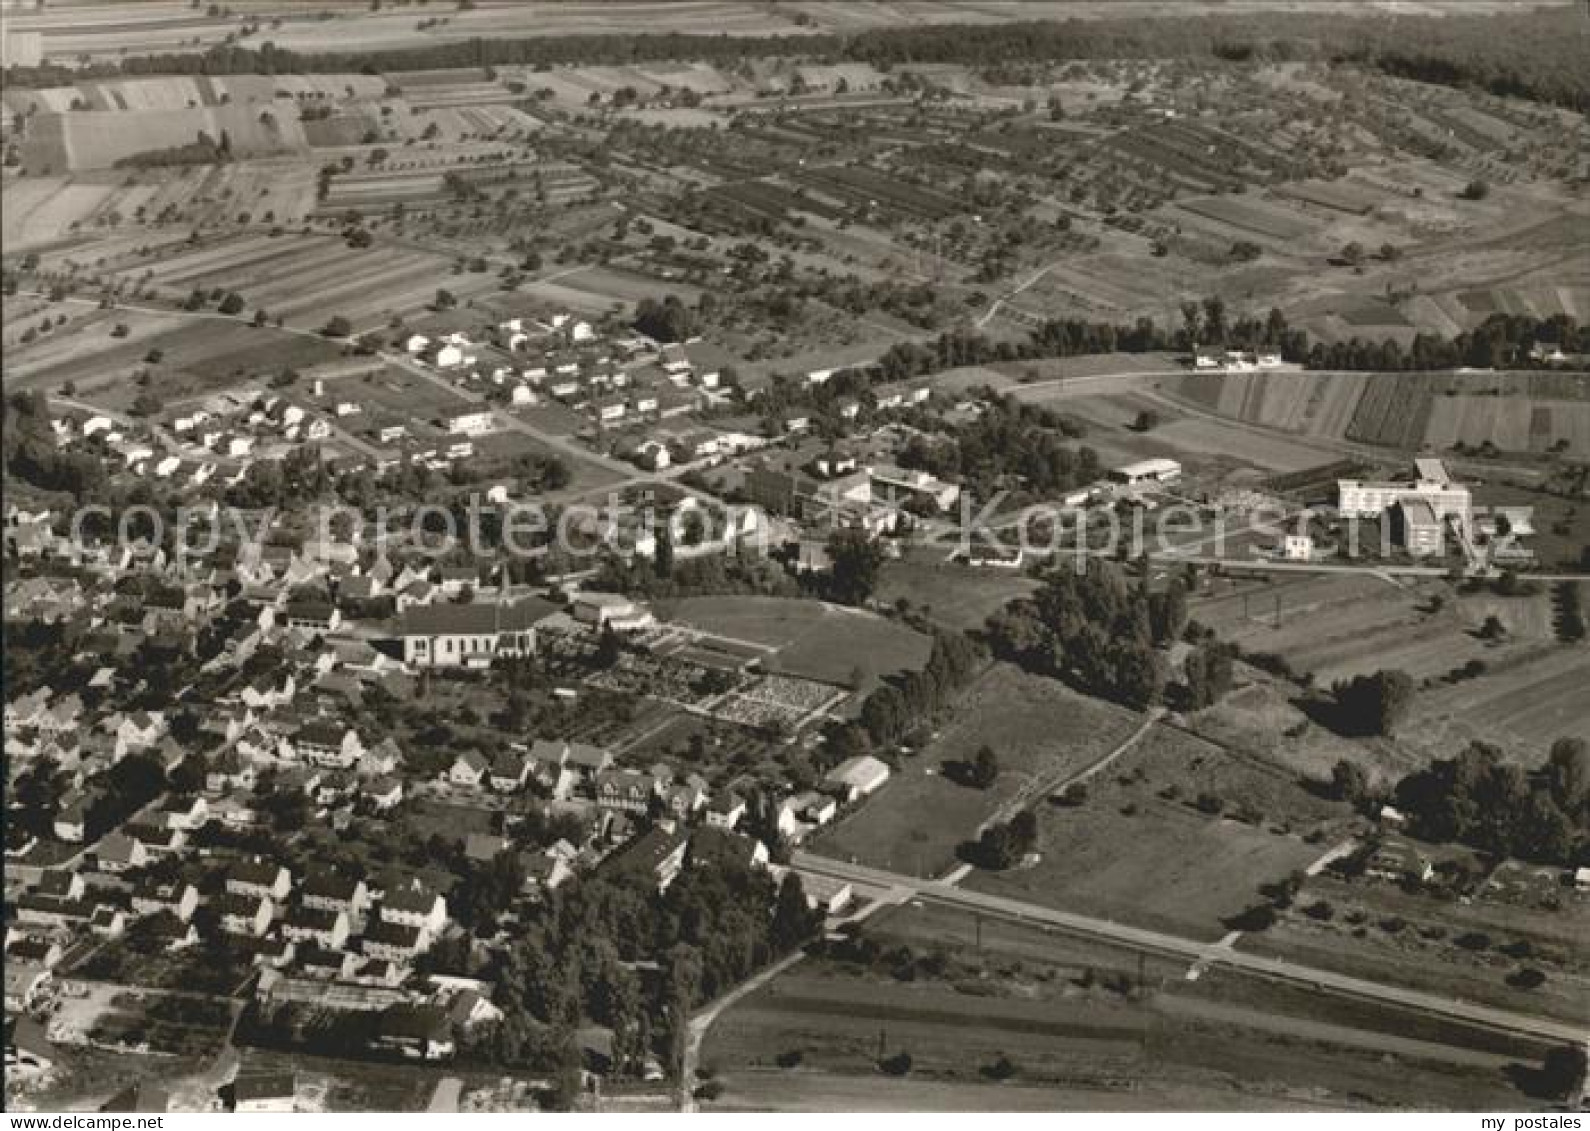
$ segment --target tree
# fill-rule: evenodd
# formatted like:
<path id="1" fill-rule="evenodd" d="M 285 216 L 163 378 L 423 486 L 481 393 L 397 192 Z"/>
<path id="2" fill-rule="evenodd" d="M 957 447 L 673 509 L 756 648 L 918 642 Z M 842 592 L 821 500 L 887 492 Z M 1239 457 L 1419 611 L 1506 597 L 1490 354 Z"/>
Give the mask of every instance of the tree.
<path id="1" fill-rule="evenodd" d="M 1350 266 L 1357 267 L 1361 265 L 1365 256 L 1365 250 L 1360 243 L 1353 241 L 1345 245 L 1340 252 L 1340 258 Z"/>
<path id="2" fill-rule="evenodd" d="M 1159 418 L 1157 413 L 1150 409 L 1142 409 L 1137 414 L 1132 425 L 1133 430 L 1142 433 L 1151 431 L 1159 424 Z"/>
<path id="3" fill-rule="evenodd" d="M 1411 707 L 1415 686 L 1412 677 L 1399 670 L 1382 670 L 1370 675 L 1360 675 L 1345 683 L 1338 683 L 1334 689 L 1341 729 L 1350 734 L 1390 736 Z"/>
<path id="4" fill-rule="evenodd" d="M 1546 1093 L 1560 1099 L 1571 1101 L 1577 1098 L 1576 1094 L 1585 1086 L 1587 1070 L 1590 1070 L 1590 1055 L 1582 1041 L 1555 1047 L 1544 1056 L 1541 1072 L 1541 1082 Z"/>
<path id="5" fill-rule="evenodd" d="M 1463 199 L 1473 201 L 1482 201 L 1490 195 L 1491 188 L 1488 182 L 1483 179 L 1476 179 L 1469 182 L 1459 194 Z"/>
<path id="6" fill-rule="evenodd" d="M 242 297 L 234 291 L 226 293 L 218 307 L 219 312 L 226 315 L 235 315 L 244 311 L 245 303 Z"/>
<path id="7" fill-rule="evenodd" d="M 1343 758 L 1334 765 L 1331 775 L 1331 789 L 1334 796 L 1355 806 L 1359 805 L 1368 797 L 1370 785 L 1368 775 L 1360 764 Z"/>
<path id="8" fill-rule="evenodd" d="M 433 308 L 438 311 L 448 310 L 456 306 L 457 299 L 450 291 L 444 288 L 440 288 L 436 291 L 433 301 Z"/>
<path id="9" fill-rule="evenodd" d="M 352 326 L 348 319 L 341 315 L 334 315 L 327 320 L 321 330 L 323 336 L 334 338 L 344 338 L 350 335 L 352 331 Z"/>
<path id="10" fill-rule="evenodd" d="M 769 940 L 776 953 L 783 954 L 788 953 L 807 943 L 817 934 L 822 922 L 822 914 L 809 906 L 799 873 L 789 870 L 780 884 L 769 929 Z"/>
<path id="11" fill-rule="evenodd" d="M 869 599 L 875 589 L 878 573 L 883 561 L 883 550 L 864 529 L 844 528 L 835 531 L 830 538 L 827 547 L 832 564 L 828 590 L 835 601 L 850 605 L 862 605 Z"/>
<path id="12" fill-rule="evenodd" d="M 997 757 L 991 746 L 983 745 L 978 749 L 973 762 L 970 777 L 971 782 L 979 788 L 986 789 L 992 786 L 999 776 L 1000 769 Z"/>
<path id="13" fill-rule="evenodd" d="M 1573 813 L 1583 808 L 1590 799 L 1590 743 L 1580 737 L 1565 737 L 1555 741 L 1547 758 L 1546 775 L 1551 795 L 1565 813 Z"/>

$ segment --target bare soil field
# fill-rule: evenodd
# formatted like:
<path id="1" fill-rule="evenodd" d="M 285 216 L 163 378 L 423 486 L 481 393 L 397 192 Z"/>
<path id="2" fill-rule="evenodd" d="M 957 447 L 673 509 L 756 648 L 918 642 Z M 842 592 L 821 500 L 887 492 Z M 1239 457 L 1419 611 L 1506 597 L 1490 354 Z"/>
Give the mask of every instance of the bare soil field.
<path id="1" fill-rule="evenodd" d="M 1141 719 L 1126 709 L 1076 694 L 1055 681 L 1023 673 L 1007 664 L 995 665 L 966 692 L 953 718 L 924 749 L 906 759 L 890 781 L 858 810 L 822 834 L 812 845 L 815 851 L 917 875 L 940 875 L 955 863 L 957 845 L 975 835 L 980 824 L 1035 775 L 1079 771 L 1106 754 L 1135 730 Z M 962 785 L 946 776 L 946 767 L 971 760 L 985 743 L 995 750 L 1003 773 L 988 791 Z"/>

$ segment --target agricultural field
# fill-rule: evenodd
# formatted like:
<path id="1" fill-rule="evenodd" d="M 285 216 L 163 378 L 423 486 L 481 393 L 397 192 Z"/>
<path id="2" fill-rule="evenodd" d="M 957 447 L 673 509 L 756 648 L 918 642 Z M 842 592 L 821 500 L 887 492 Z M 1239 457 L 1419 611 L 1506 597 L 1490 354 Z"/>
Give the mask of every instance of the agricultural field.
<path id="1" fill-rule="evenodd" d="M 1461 444 L 1476 448 L 1488 443 L 1505 452 L 1561 452 L 1582 458 L 1590 454 L 1590 401 L 1565 401 L 1515 396 L 1455 396 L 1438 396 L 1432 403 L 1423 441 L 1430 447 L 1441 451 Z"/>
<path id="2" fill-rule="evenodd" d="M 1590 972 L 1581 943 L 1590 924 L 1590 903 L 1570 892 L 1563 893 L 1558 872 L 1505 864 L 1496 883 L 1486 883 L 1477 896 L 1460 901 L 1431 894 L 1411 894 L 1395 885 L 1367 878 L 1347 882 L 1325 874 L 1310 879 L 1274 928 L 1242 937 L 1241 947 L 1379 981 L 1460 995 L 1465 999 L 1576 1022 L 1590 1022 Z M 1527 966 L 1546 974 L 1543 984 L 1527 990 L 1509 984 L 1509 978 Z M 1484 875 L 1487 866 L 1466 854 L 1469 871 Z"/>
<path id="3" fill-rule="evenodd" d="M 1318 858 L 1329 845 L 1329 834 L 1347 818 L 1346 808 L 1319 800 L 1284 769 L 1248 755 L 1239 755 L 1193 735 L 1160 724 L 1089 785 L 1079 804 L 1045 803 L 1039 807 L 1040 834 L 1036 861 L 1001 872 L 974 872 L 965 882 L 978 890 L 1212 941 L 1225 934 L 1224 920 L 1252 904 L 1259 885 L 1280 879 Z"/>
<path id="4" fill-rule="evenodd" d="M 1076 694 L 1055 681 L 1023 673 L 1008 665 L 996 664 L 965 692 L 960 711 L 927 743 L 901 760 L 900 768 L 863 809 L 820 835 L 812 845 L 814 851 L 915 875 L 940 875 L 956 863 L 956 847 L 977 834 L 980 824 L 1035 776 L 1080 772 L 1127 738 L 1141 721 L 1129 710 Z M 971 762 L 984 744 L 996 750 L 1003 773 L 988 791 L 960 784 L 951 777 L 958 764 Z"/>
<path id="5" fill-rule="evenodd" d="M 84 303 L 85 312 L 71 335 L 48 334 L 35 344 L 11 351 L 6 378 L 21 387 L 40 388 L 53 394 L 70 384 L 76 397 L 118 412 L 129 408 L 140 390 L 134 376 L 148 371 L 150 386 L 172 402 L 248 382 L 262 382 L 288 368 L 302 368 L 338 357 L 341 347 L 311 334 L 291 334 L 268 328 L 253 328 L 237 320 L 218 317 L 205 318 L 140 311 L 99 311 Z M 118 323 L 128 326 L 129 332 L 120 338 L 112 334 Z M 158 352 L 158 362 L 149 361 Z"/>
<path id="6" fill-rule="evenodd" d="M 1312 672 L 1317 683 L 1324 685 L 1386 667 L 1399 667 L 1418 679 L 1435 679 L 1475 658 L 1494 664 L 1511 649 L 1511 644 L 1491 645 L 1476 637 L 1484 615 L 1476 617 L 1465 607 L 1447 602 L 1437 607 L 1433 599 L 1450 591 L 1445 582 L 1395 583 L 1367 573 L 1273 577 L 1257 582 L 1221 580 L 1191 601 L 1191 616 L 1248 651 L 1280 654 L 1297 672 Z"/>
<path id="7" fill-rule="evenodd" d="M 844 956 L 809 958 L 724 1012 L 707 1036 L 701 1062 L 724 1086 L 709 1110 L 890 1110 L 927 1103 L 941 1110 L 1331 1109 L 1420 1107 L 1433 1088 L 1471 1104 L 1518 1104 L 1509 1066 L 1539 1054 L 1524 1043 L 1215 971 L 1188 983 L 1182 965 L 1063 937 L 1031 927 L 926 904 L 887 908 L 867 921 L 861 932 L 884 956 L 870 965 Z M 879 1071 L 880 1058 L 908 1051 L 911 1071 L 903 1080 Z M 1003 1057 L 1014 1072 L 986 1071 Z M 1150 989 L 1128 990 L 1141 972 Z"/>

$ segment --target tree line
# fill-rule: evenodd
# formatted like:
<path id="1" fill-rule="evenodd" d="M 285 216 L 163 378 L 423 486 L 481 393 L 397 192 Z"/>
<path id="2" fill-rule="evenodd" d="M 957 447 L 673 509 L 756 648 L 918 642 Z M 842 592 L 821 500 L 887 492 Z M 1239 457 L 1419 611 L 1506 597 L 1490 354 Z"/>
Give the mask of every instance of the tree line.
<path id="1" fill-rule="evenodd" d="M 154 53 L 92 63 L 80 70 L 55 64 L 6 68 L 7 86 L 35 88 L 113 76 L 341 73 L 582 64 L 632 64 L 670 60 L 736 63 L 762 56 L 867 62 L 883 68 L 938 62 L 982 67 L 1075 60 L 1201 59 L 1237 65 L 1297 60 L 1351 64 L 1418 81 L 1540 101 L 1582 111 L 1590 107 L 1590 71 L 1583 66 L 1579 12 L 1565 6 L 1555 10 L 1447 15 L 1419 21 L 1416 31 L 1407 20 L 1377 13 L 1342 18 L 1342 13 L 1271 12 L 1053 21 L 869 29 L 856 34 L 734 36 L 673 33 L 470 39 L 383 50 L 294 52 L 267 41 L 254 48 L 237 43 L 219 44 L 202 53 Z"/>

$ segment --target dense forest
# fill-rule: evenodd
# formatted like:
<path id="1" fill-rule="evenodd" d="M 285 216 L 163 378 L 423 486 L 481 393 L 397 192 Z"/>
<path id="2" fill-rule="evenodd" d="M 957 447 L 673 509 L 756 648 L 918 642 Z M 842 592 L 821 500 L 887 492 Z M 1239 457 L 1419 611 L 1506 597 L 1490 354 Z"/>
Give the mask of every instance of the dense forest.
<path id="1" fill-rule="evenodd" d="M 722 62 L 777 56 L 863 61 L 885 67 L 915 63 L 1006 64 L 1025 61 L 1151 58 L 1203 58 L 1233 61 L 1325 60 L 1371 67 L 1399 77 L 1532 99 L 1582 111 L 1590 108 L 1590 60 L 1587 56 L 1583 10 L 1577 6 L 1551 10 L 1421 18 L 1379 13 L 1344 18 L 1340 12 L 1243 12 L 1240 16 L 1208 14 L 1155 18 L 1123 18 L 872 29 L 852 36 L 829 34 L 744 37 L 673 34 L 586 35 L 516 39 L 473 39 L 390 50 L 296 53 L 265 42 L 256 48 L 227 43 L 205 52 L 137 56 L 80 70 L 56 66 L 7 68 L 6 83 L 17 88 L 65 85 L 86 77 L 189 74 L 364 73 L 505 65 L 628 64 L 667 60 Z"/>

